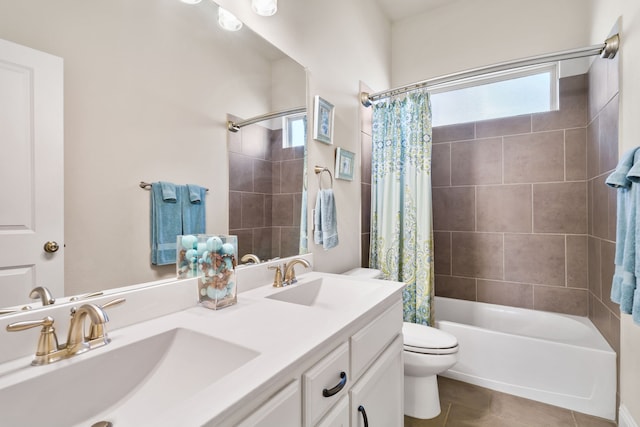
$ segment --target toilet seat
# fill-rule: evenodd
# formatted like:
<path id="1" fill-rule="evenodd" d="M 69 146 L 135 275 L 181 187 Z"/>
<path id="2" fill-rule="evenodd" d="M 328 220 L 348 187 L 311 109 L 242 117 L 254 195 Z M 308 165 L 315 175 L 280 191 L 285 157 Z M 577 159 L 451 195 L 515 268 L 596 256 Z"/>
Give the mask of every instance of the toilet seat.
<path id="1" fill-rule="evenodd" d="M 442 355 L 458 353 L 458 343 L 456 337 L 448 333 L 429 326 L 405 322 L 403 324 L 404 346 L 404 350 L 410 352 L 423 354 Z"/>

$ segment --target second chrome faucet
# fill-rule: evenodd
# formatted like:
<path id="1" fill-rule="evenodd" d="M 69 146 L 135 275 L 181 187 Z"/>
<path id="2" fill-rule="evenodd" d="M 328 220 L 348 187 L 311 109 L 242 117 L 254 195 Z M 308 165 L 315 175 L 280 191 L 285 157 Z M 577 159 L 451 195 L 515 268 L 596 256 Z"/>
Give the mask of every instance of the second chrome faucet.
<path id="1" fill-rule="evenodd" d="M 269 269 L 275 270 L 275 275 L 273 283 L 273 287 L 281 287 L 296 283 L 297 280 L 294 267 L 296 264 L 300 264 L 307 268 L 311 267 L 310 263 L 304 258 L 295 258 L 290 261 L 282 265 L 282 269 L 278 266 L 268 266 Z"/>

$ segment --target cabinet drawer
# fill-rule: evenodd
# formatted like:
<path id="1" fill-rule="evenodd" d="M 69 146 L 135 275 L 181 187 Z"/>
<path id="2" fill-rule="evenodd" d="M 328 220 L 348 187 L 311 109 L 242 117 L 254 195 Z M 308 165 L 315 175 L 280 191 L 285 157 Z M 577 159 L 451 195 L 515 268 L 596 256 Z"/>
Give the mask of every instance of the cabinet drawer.
<path id="1" fill-rule="evenodd" d="M 402 324 L 403 320 L 402 303 L 398 302 L 382 314 L 367 326 L 352 336 L 350 340 L 351 344 L 351 372 L 354 381 L 361 376 L 364 371 L 382 352 L 395 336 L 402 332 Z"/>
<path id="2" fill-rule="evenodd" d="M 345 342 L 330 353 L 305 373 L 303 375 L 304 409 L 303 414 L 305 426 L 314 426 L 327 411 L 330 407 L 336 403 L 341 397 L 346 395 L 350 380 L 349 361 L 349 344 Z M 331 394 L 329 397 L 323 394 Z M 340 373 L 344 373 L 343 377 Z"/>

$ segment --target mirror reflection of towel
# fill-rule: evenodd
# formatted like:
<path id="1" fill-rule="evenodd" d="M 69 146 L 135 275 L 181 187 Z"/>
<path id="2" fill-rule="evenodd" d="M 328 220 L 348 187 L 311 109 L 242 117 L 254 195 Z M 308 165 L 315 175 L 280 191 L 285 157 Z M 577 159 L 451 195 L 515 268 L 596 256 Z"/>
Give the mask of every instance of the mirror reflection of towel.
<path id="1" fill-rule="evenodd" d="M 187 234 L 200 234 L 205 233 L 206 225 L 206 216 L 204 199 L 206 194 L 206 188 L 191 184 L 187 185 L 178 185 L 167 182 L 157 182 L 152 184 L 151 193 L 151 211 L 150 215 L 151 233 L 151 263 L 155 265 L 167 265 L 176 263 L 176 239 L 178 235 Z"/>
<path id="2" fill-rule="evenodd" d="M 325 250 L 327 250 L 337 246 L 339 242 L 337 226 L 337 215 L 334 194 L 332 189 L 320 189 L 317 194 L 314 221 L 314 242 L 319 245 L 321 244 Z"/>

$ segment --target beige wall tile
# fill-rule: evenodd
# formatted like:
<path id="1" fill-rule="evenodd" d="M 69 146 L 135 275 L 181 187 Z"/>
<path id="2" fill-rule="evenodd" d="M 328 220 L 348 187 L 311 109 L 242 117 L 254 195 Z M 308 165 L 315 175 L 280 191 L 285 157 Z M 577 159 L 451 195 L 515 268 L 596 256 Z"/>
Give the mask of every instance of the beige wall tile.
<path id="1" fill-rule="evenodd" d="M 476 138 L 482 138 L 493 137 L 498 136 L 513 135 L 531 132 L 531 114 L 516 116 L 496 119 L 476 122 Z"/>
<path id="2" fill-rule="evenodd" d="M 508 232 L 531 232 L 532 228 L 532 196 L 531 184 L 523 184 L 519 185 L 481 186 L 477 187 L 477 231 L 483 231 Z"/>
<path id="3" fill-rule="evenodd" d="M 611 301 L 610 297 L 611 293 L 612 283 L 615 267 L 614 263 L 615 261 L 615 243 L 602 240 L 601 243 L 601 277 L 602 295 L 601 297 L 603 302 L 611 311 L 615 311 L 619 310 L 619 305 Z"/>
<path id="4" fill-rule="evenodd" d="M 566 183 L 533 184 L 533 217 L 534 233 L 555 233 L 586 234 L 588 229 L 587 224 L 587 187 L 586 182 L 572 182 Z"/>
<path id="5" fill-rule="evenodd" d="M 593 186 L 593 235 L 605 239 L 609 236 L 609 192 L 615 192 L 615 190 L 605 184 L 606 175 L 602 175 L 594 179 Z"/>
<path id="6" fill-rule="evenodd" d="M 293 195 L 289 194 L 284 194 L 280 195 L 274 195 L 272 199 L 273 206 L 272 207 L 272 226 L 292 226 L 294 221 L 293 216 Z"/>
<path id="7" fill-rule="evenodd" d="M 588 241 L 588 258 L 589 262 L 588 269 L 588 278 L 589 290 L 600 300 L 602 295 L 601 278 L 601 240 L 592 236 L 589 236 Z"/>
<path id="8" fill-rule="evenodd" d="M 618 133 L 619 103 L 618 96 L 615 96 L 604 108 L 601 113 L 599 122 L 600 126 L 599 151 L 599 174 L 614 170 L 618 161 Z"/>
<path id="9" fill-rule="evenodd" d="M 494 233 L 452 233 L 452 275 L 490 279 L 503 279 L 504 272 L 503 263 L 503 238 L 502 234 Z"/>
<path id="10" fill-rule="evenodd" d="M 264 218 L 265 215 L 264 194 L 248 193 L 242 193 L 242 228 L 264 227 L 265 223 Z"/>
<path id="11" fill-rule="evenodd" d="M 435 275 L 435 292 L 436 296 L 467 300 L 476 301 L 476 280 L 472 278 L 456 277 L 444 275 Z M 437 319 L 437 305 L 435 306 L 436 314 Z"/>
<path id="12" fill-rule="evenodd" d="M 566 235 L 566 250 L 567 286 L 577 288 L 588 288 L 588 239 L 586 235 Z"/>
<path id="13" fill-rule="evenodd" d="M 585 74 L 560 79 L 559 98 L 560 107 L 559 111 L 555 111 L 535 114 L 532 115 L 532 128 L 534 132 L 540 131 L 581 127 L 585 126 L 587 122 L 587 79 Z"/>
<path id="14" fill-rule="evenodd" d="M 258 159 L 254 159 L 253 162 L 254 191 L 260 193 L 272 193 L 273 189 L 273 177 L 272 162 Z"/>
<path id="15" fill-rule="evenodd" d="M 432 186 L 451 186 L 451 144 L 447 143 L 443 143 L 441 144 L 432 144 L 432 161 L 431 166 L 432 182 Z"/>
<path id="16" fill-rule="evenodd" d="M 502 182 L 502 138 L 489 138 L 491 139 L 476 140 L 465 142 L 457 142 L 451 144 L 451 181 L 452 185 L 486 184 L 498 184 Z"/>
<path id="17" fill-rule="evenodd" d="M 433 143 L 468 140 L 475 138 L 475 123 L 464 123 L 460 124 L 434 127 L 432 130 L 432 139 Z"/>
<path id="18" fill-rule="evenodd" d="M 235 153 L 229 153 L 229 167 L 232 172 L 232 176 L 230 176 L 229 183 L 230 190 L 235 191 L 253 191 L 253 159 L 244 155 Z"/>
<path id="19" fill-rule="evenodd" d="M 564 180 L 564 131 L 553 131 L 506 137 L 504 139 L 504 183 L 555 182 Z"/>
<path id="20" fill-rule="evenodd" d="M 281 183 L 280 187 L 282 193 L 296 193 L 302 191 L 301 184 L 303 181 L 303 159 L 295 159 L 293 160 L 283 161 L 281 171 Z"/>
<path id="21" fill-rule="evenodd" d="M 607 95 L 607 63 L 609 60 L 595 57 L 596 58 L 591 65 L 588 74 L 588 83 L 589 87 L 588 96 L 588 104 L 589 120 L 593 120 L 604 106 L 608 98 Z"/>
<path id="22" fill-rule="evenodd" d="M 567 181 L 584 180 L 587 178 L 586 163 L 586 128 L 578 128 L 576 129 L 569 129 L 565 131 L 565 176 Z"/>
<path id="23" fill-rule="evenodd" d="M 593 179 L 598 174 L 599 164 L 599 117 L 597 117 L 591 121 L 587 127 L 587 179 Z"/>
<path id="24" fill-rule="evenodd" d="M 441 231 L 473 231 L 475 228 L 475 187 L 441 187 L 432 189 L 434 224 L 434 229 Z"/>
<path id="25" fill-rule="evenodd" d="M 565 241 L 564 236 L 558 235 L 506 234 L 504 239 L 505 253 L 505 280 L 528 283 L 561 286 L 565 286 Z"/>
<path id="26" fill-rule="evenodd" d="M 371 217 L 371 184 L 361 183 L 361 203 L 362 205 L 361 210 L 362 214 L 361 225 L 361 233 L 370 233 Z"/>
<path id="27" fill-rule="evenodd" d="M 481 302 L 517 307 L 533 309 L 533 285 L 509 282 L 480 280 L 477 281 L 477 300 Z"/>
<path id="28" fill-rule="evenodd" d="M 451 232 L 434 232 L 434 254 L 435 274 L 451 275 Z"/>
<path id="29" fill-rule="evenodd" d="M 234 191 L 229 191 L 229 228 L 234 229 L 241 228 L 241 193 Z"/>
<path id="30" fill-rule="evenodd" d="M 568 314 L 580 316 L 588 316 L 588 302 L 589 294 L 586 289 L 579 289 L 559 287 L 545 286 L 538 285 L 534 287 L 534 309 Z"/>
<path id="31" fill-rule="evenodd" d="M 371 183 L 371 177 L 372 155 L 372 140 L 371 136 L 365 133 L 361 133 L 361 181 L 365 183 Z M 434 156 L 432 152 L 432 160 Z"/>
<path id="32" fill-rule="evenodd" d="M 617 221 L 617 190 L 609 190 L 608 193 L 609 197 L 608 204 L 609 205 L 608 212 L 608 240 L 616 241 Z"/>
<path id="33" fill-rule="evenodd" d="M 240 132 L 242 135 L 242 150 L 243 154 L 256 158 L 265 159 L 267 158 L 268 144 L 270 140 L 269 130 L 266 128 L 259 125 L 253 125 L 242 128 Z"/>

